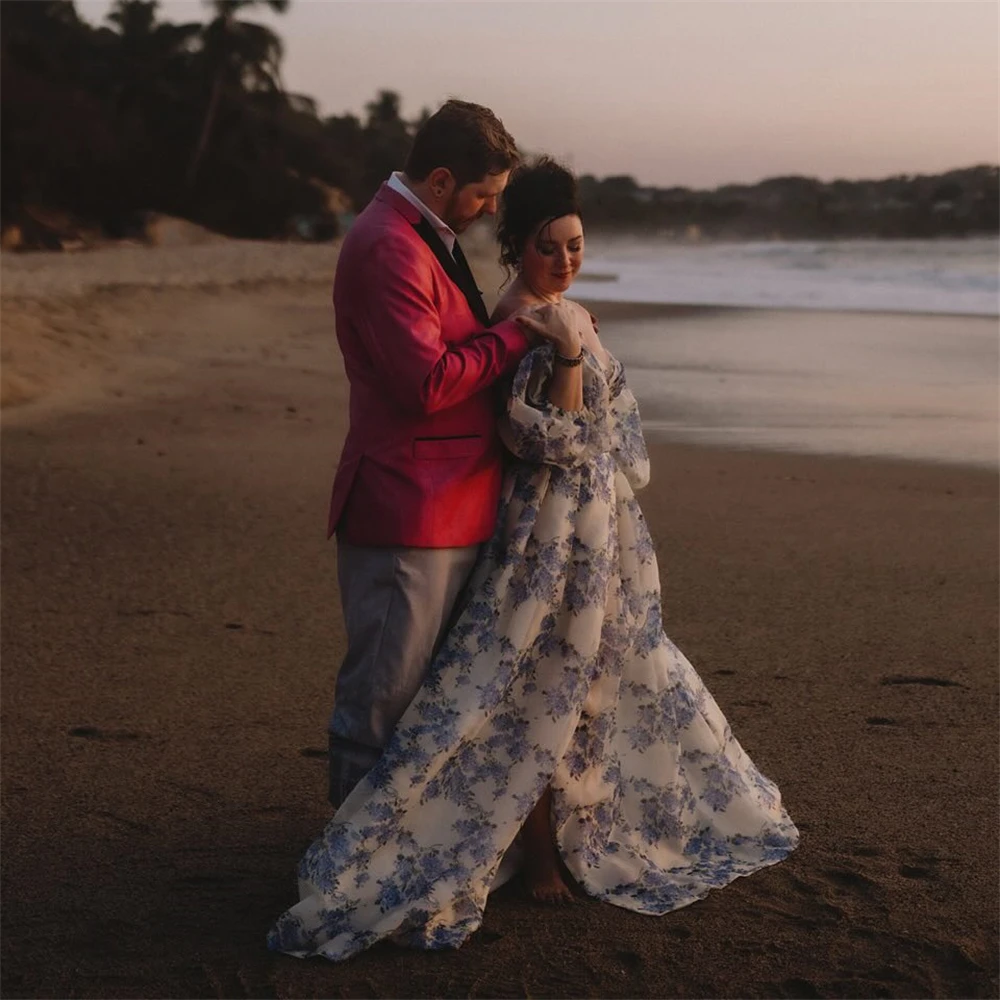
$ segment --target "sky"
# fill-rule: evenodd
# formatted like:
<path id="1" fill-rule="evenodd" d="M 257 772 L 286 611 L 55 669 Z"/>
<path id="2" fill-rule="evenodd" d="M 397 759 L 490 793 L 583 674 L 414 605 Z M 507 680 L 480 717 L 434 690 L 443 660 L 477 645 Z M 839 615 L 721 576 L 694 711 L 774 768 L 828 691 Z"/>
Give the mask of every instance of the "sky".
<path id="1" fill-rule="evenodd" d="M 491 106 L 524 150 L 550 153 L 580 173 L 633 175 L 642 185 L 708 187 L 788 174 L 855 179 L 932 172 L 1000 160 L 998 121 L 1000 114 L 1000 5 L 994 0 L 835 0 L 650 2 L 558 0 L 543 2 L 331 0 L 294 0 L 284 16 L 248 11 L 243 17 L 273 26 L 285 43 L 283 78 L 287 90 L 316 98 L 322 114 L 359 114 L 381 88 L 399 92 L 406 118 L 453 96 Z M 174 22 L 204 19 L 210 9 L 200 0 L 161 0 L 160 17 Z M 111 0 L 77 0 L 77 9 L 92 22 L 102 21 Z"/>

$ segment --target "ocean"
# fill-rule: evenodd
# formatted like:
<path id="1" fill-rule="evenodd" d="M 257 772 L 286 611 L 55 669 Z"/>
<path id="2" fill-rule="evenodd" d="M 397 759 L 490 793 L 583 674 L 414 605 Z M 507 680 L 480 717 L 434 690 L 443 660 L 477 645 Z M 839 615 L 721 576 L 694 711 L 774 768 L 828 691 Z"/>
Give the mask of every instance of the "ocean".
<path id="1" fill-rule="evenodd" d="M 569 295 L 590 304 L 601 321 L 601 339 L 625 363 L 649 433 L 675 440 L 729 446 L 998 466 L 998 244 L 997 240 L 681 245 L 629 239 L 589 239 L 584 267 Z"/>
<path id="2" fill-rule="evenodd" d="M 587 240 L 585 265 L 573 287 L 577 298 L 609 301 L 787 309 L 813 309 L 997 316 L 1000 311 L 1000 282 L 998 276 L 1000 245 L 996 239 L 885 241 L 710 243 L 681 244 L 651 240 L 595 237 Z"/>

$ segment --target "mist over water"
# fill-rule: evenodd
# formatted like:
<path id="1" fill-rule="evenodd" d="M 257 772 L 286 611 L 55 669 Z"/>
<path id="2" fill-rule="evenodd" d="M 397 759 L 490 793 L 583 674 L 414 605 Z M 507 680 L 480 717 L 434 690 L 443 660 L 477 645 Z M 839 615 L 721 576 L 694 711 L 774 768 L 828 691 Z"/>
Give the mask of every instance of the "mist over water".
<path id="1" fill-rule="evenodd" d="M 573 288 L 576 297 L 604 301 L 736 306 L 782 309 L 813 309 L 997 316 L 1000 311 L 1000 282 L 998 278 L 999 245 L 997 239 L 877 241 L 716 243 L 690 244 L 623 237 L 594 237 L 588 238 L 586 263 Z"/>

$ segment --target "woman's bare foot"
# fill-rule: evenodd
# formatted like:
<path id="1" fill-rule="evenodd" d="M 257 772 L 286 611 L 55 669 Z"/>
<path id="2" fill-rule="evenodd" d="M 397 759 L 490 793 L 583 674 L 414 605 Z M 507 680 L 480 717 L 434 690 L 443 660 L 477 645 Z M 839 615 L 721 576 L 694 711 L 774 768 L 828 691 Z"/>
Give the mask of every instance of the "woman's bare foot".
<path id="1" fill-rule="evenodd" d="M 563 879 L 558 866 L 538 865 L 530 861 L 525 864 L 523 879 L 526 891 L 531 898 L 538 902 L 557 905 L 576 902 L 574 894 Z"/>
<path id="2" fill-rule="evenodd" d="M 555 845 L 551 824 L 551 790 L 547 788 L 528 817 L 522 830 L 522 838 L 525 854 L 523 880 L 527 892 L 532 899 L 549 904 L 562 904 L 575 902 L 574 894 L 563 878 L 561 871 L 561 862 Z"/>

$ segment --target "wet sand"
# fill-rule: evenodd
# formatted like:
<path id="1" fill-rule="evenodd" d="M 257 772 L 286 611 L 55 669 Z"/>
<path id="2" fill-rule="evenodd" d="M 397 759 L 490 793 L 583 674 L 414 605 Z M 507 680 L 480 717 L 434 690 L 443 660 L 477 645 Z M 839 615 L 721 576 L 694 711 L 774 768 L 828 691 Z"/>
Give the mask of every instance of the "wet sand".
<path id="1" fill-rule="evenodd" d="M 642 401 L 646 431 L 684 442 L 816 453 L 863 455 L 997 467 L 1000 445 L 998 437 L 998 323 L 996 317 L 861 313 L 767 309 L 665 308 L 660 309 L 596 302 L 591 309 L 601 317 L 605 342 L 629 368 L 631 385 Z"/>
<path id="2" fill-rule="evenodd" d="M 38 300 L 9 297 L 5 260 L 4 351 L 32 345 L 31 328 L 64 338 L 59 370 L 34 360 L 34 401 L 5 408 L 3 441 L 3 996 L 8 997 L 666 997 L 992 997 L 997 995 L 997 478 L 990 470 L 899 461 L 824 457 L 653 443 L 653 482 L 640 498 L 658 546 L 667 629 L 702 674 L 752 758 L 779 784 L 804 840 L 793 858 L 665 918 L 648 918 L 587 901 L 560 913 L 528 904 L 512 885 L 490 900 L 483 929 L 459 952 L 418 954 L 383 945 L 343 965 L 271 956 L 262 945 L 269 922 L 294 899 L 294 863 L 326 819 L 324 731 L 342 641 L 333 547 L 323 539 L 329 483 L 343 433 L 346 397 L 325 285 L 293 268 L 269 285 L 243 273 L 241 287 L 228 287 L 222 262 L 211 287 L 128 287 Z M 30 370 L 14 353 L 4 378 Z"/>

